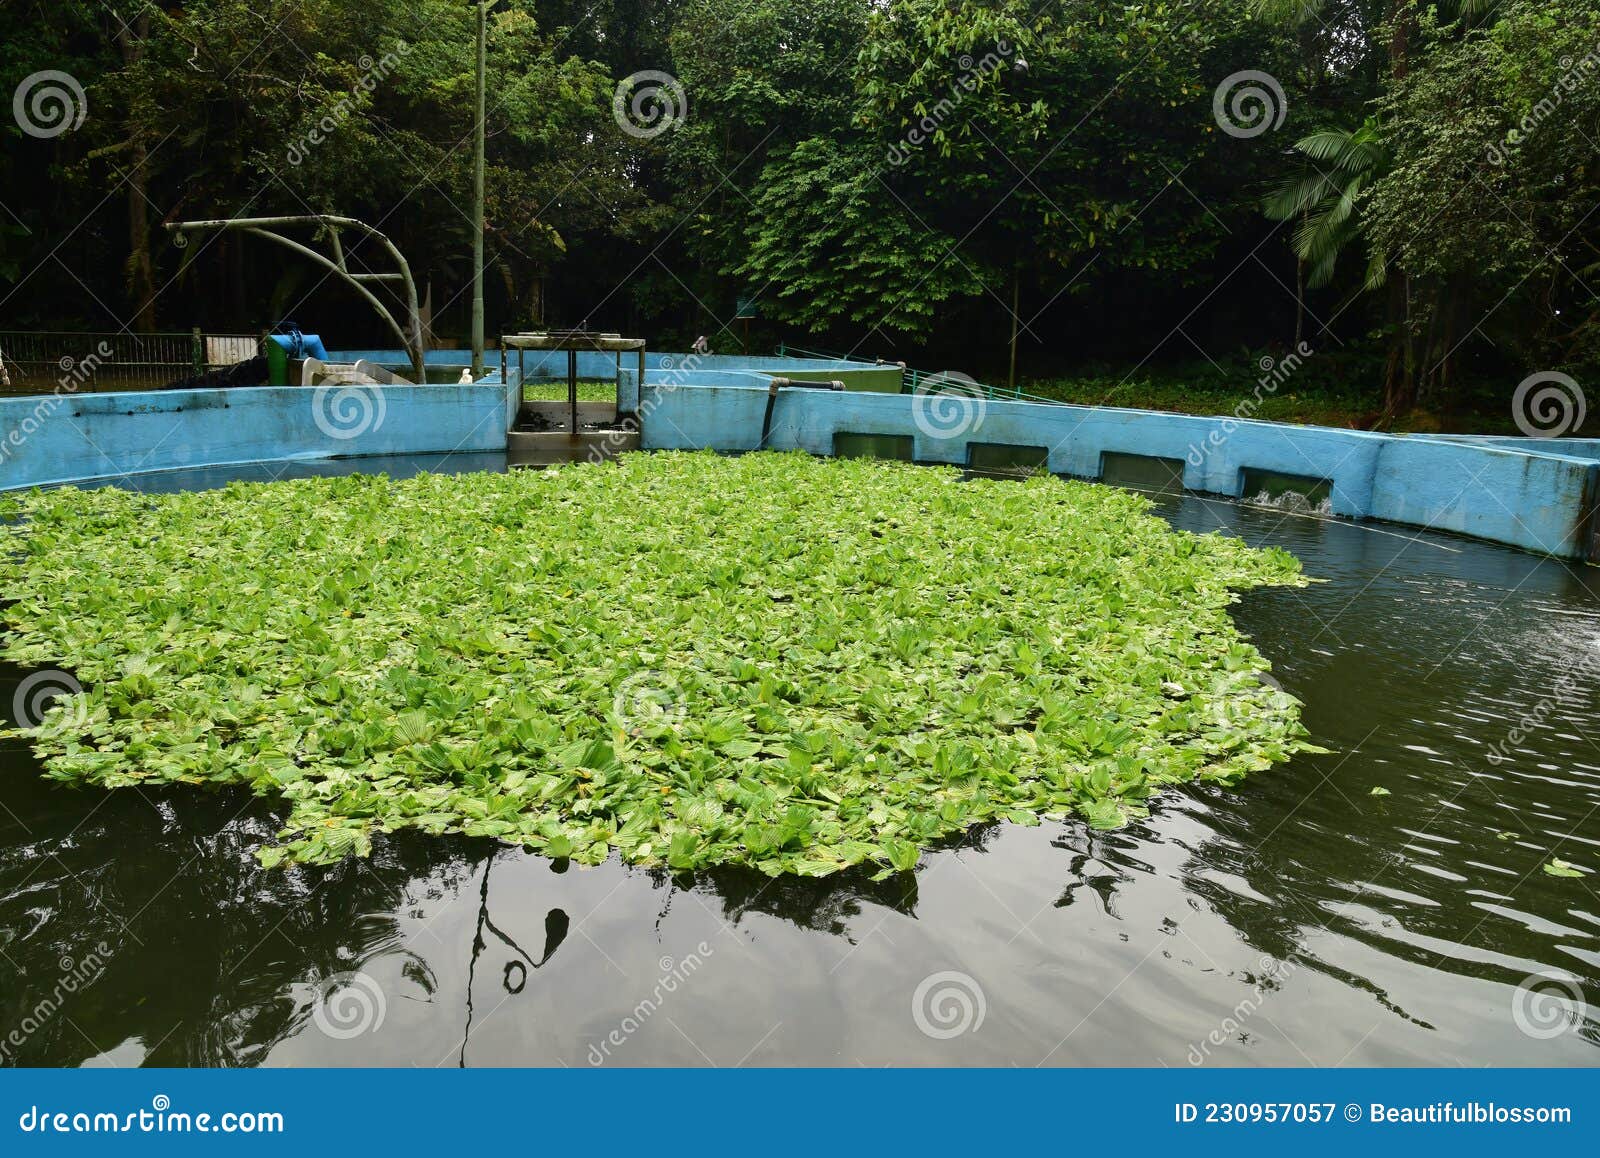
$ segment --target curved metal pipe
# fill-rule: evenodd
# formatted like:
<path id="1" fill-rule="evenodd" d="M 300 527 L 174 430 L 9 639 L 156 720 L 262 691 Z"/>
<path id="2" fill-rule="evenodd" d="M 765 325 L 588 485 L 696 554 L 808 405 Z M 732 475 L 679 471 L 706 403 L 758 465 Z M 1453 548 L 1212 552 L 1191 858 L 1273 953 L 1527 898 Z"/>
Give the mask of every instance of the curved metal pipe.
<path id="1" fill-rule="evenodd" d="M 396 332 L 411 358 L 415 378 L 419 384 L 425 381 L 425 347 L 421 323 L 419 298 L 409 264 L 400 250 L 384 233 L 357 219 L 333 215 L 296 215 L 290 216 L 219 219 L 166 223 L 168 232 L 181 233 L 234 229 L 250 232 L 277 242 L 311 259 L 346 280 L 364 296 Z M 410 333 L 400 326 L 386 307 L 360 284 L 361 280 L 388 279 L 386 275 L 356 275 L 347 270 L 343 249 L 338 237 L 339 228 L 352 229 L 377 242 L 395 263 L 404 288 Z M 335 256 L 334 260 L 302 244 L 272 232 L 272 228 L 291 225 L 314 225 L 328 227 Z"/>
<path id="2" fill-rule="evenodd" d="M 368 301 L 399 337 L 403 346 L 412 357 L 413 368 L 420 370 L 418 352 L 404 330 L 386 306 L 373 293 L 360 283 L 350 280 L 352 287 Z M 242 231 L 276 242 L 319 264 L 334 273 L 348 275 L 326 256 L 294 240 L 261 228 L 245 227 Z"/>

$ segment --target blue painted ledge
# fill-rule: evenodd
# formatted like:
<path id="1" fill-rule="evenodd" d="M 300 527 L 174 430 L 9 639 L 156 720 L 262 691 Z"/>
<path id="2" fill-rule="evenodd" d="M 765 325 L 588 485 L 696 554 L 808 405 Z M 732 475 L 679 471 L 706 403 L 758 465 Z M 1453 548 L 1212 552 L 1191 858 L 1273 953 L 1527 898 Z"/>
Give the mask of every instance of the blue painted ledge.
<path id="1" fill-rule="evenodd" d="M 1126 409 L 793 389 L 781 391 L 774 405 L 767 448 L 828 455 L 840 433 L 911 437 L 916 460 L 967 465 L 973 444 L 1003 444 L 1044 449 L 1051 472 L 1089 479 L 1102 477 L 1106 453 L 1148 456 L 1181 463 L 1185 489 L 1240 498 L 1246 471 L 1260 470 L 1328 481 L 1334 514 L 1463 534 L 1562 558 L 1596 558 L 1595 510 L 1600 494 L 1600 460 L 1549 452 L 1539 439 L 1508 448 L 1493 442 L 1408 436 Z M 641 408 L 645 449 L 751 450 L 760 445 L 767 391 L 733 383 L 682 388 L 647 375 Z"/>
<path id="2" fill-rule="evenodd" d="M 50 395 L 0 399 L 0 490 L 200 466 L 309 458 L 504 450 L 510 410 L 507 388 L 501 385 L 360 387 L 345 393 L 338 388 L 276 387 Z"/>
<path id="3" fill-rule="evenodd" d="M 795 388 L 781 390 L 773 401 L 769 447 L 830 455 L 840 433 L 909 436 L 917 460 L 967 465 L 975 443 L 1041 448 L 1050 471 L 1082 478 L 1101 478 L 1107 453 L 1149 456 L 1180 463 L 1186 489 L 1241 498 L 1247 470 L 1327 480 L 1334 514 L 1464 534 L 1563 558 L 1600 558 L 1594 514 L 1600 495 L 1600 440 L 1405 436 L 1137 410 Z M 312 458 L 504 451 L 520 388 L 491 381 L 476 384 L 339 388 L 280 387 L 38 396 L 0 399 L 0 490 L 191 467 Z M 635 373 L 624 375 L 623 388 L 637 394 L 645 449 L 751 450 L 761 445 L 772 375 L 786 371 L 871 372 L 878 366 L 785 359 L 712 358 L 693 364 L 685 355 L 652 354 L 641 387 Z M 454 366 L 466 352 L 440 351 L 429 363 Z M 375 361 L 387 361 L 392 351 L 366 351 Z"/>

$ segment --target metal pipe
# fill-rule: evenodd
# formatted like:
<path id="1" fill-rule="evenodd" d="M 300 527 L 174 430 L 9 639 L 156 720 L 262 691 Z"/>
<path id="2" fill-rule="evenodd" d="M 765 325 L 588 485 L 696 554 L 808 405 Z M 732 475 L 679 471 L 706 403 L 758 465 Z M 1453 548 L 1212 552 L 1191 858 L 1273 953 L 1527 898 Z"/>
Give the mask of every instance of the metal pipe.
<path id="1" fill-rule="evenodd" d="M 577 385 L 577 351 L 573 349 L 568 349 L 568 386 L 570 417 L 570 438 L 576 440 L 580 437 L 578 392 Z"/>
<path id="2" fill-rule="evenodd" d="M 484 341 L 484 205 L 486 133 L 485 128 L 485 109 L 487 22 L 487 0 L 478 0 L 475 143 L 473 188 L 474 196 L 472 333 L 472 371 L 475 379 L 483 377 Z"/>
<path id="3" fill-rule="evenodd" d="M 405 330 L 400 330 L 403 345 L 410 354 L 415 378 L 419 384 L 425 381 L 425 346 L 421 322 L 419 300 L 409 264 L 397 246 L 382 232 L 357 219 L 335 215 L 291 215 L 247 218 L 215 219 L 166 223 L 165 228 L 174 234 L 233 229 L 255 232 L 310 257 L 326 268 L 345 279 L 374 305 L 385 319 L 393 324 L 392 314 L 357 282 L 347 268 L 336 231 L 341 228 L 353 229 L 381 245 L 397 265 L 403 286 L 408 318 L 409 338 Z M 337 261 L 268 230 L 291 225 L 319 225 L 329 229 Z"/>
<path id="4" fill-rule="evenodd" d="M 775 376 L 770 379 L 771 388 L 796 388 L 827 389 L 841 392 L 847 388 L 842 380 L 800 380 L 779 376 Z"/>
<path id="5" fill-rule="evenodd" d="M 298 242 L 268 230 L 251 227 L 241 230 L 273 241 L 290 249 L 336 273 L 341 273 L 336 264 L 326 256 Z M 411 351 L 411 346 L 404 330 L 381 301 L 361 284 L 352 282 L 352 287 L 367 300 L 400 338 L 404 347 Z M 413 356 L 414 368 L 420 367 L 420 362 Z M 419 384 L 422 376 L 419 370 Z"/>
<path id="6" fill-rule="evenodd" d="M 765 406 L 761 436 L 757 449 L 761 449 L 765 447 L 769 439 L 775 404 L 781 385 L 786 383 L 787 379 L 773 378 L 769 383 L 767 400 Z"/>

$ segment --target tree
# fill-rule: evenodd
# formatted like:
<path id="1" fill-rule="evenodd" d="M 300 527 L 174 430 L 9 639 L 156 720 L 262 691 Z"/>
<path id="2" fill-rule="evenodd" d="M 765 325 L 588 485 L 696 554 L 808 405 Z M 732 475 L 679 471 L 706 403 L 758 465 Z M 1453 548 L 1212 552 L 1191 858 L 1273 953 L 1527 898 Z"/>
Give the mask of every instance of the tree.
<path id="1" fill-rule="evenodd" d="M 1105 4 L 1068 0 L 1039 13 L 1019 4 L 897 0 L 873 11 L 856 63 L 854 133 L 834 132 L 827 147 L 796 151 L 762 176 L 762 187 L 800 188 L 795 158 L 852 156 L 871 167 L 880 190 L 867 191 L 852 177 L 847 199 L 866 218 L 882 212 L 897 219 L 868 226 L 870 244 L 913 244 L 899 263 L 882 250 L 870 262 L 838 244 L 836 258 L 815 251 L 815 216 L 792 205 L 757 215 L 761 243 L 740 270 L 765 280 L 784 268 L 779 256 L 802 251 L 830 264 L 808 268 L 807 285 L 820 300 L 806 308 L 805 323 L 816 329 L 838 324 L 859 314 L 857 277 L 866 263 L 879 284 L 905 278 L 876 311 L 894 328 L 920 327 L 941 303 L 969 297 L 984 307 L 983 322 L 1005 333 L 1054 303 L 1091 293 L 1111 277 L 1200 285 L 1234 224 L 1249 221 L 1234 192 L 1238 179 L 1271 154 L 1233 148 L 1213 121 L 1212 96 L 1218 81 L 1250 62 L 1279 60 L 1287 43 L 1271 29 L 1229 26 L 1223 3 L 1123 5 L 1110 19 Z"/>
<path id="2" fill-rule="evenodd" d="M 1264 212 L 1273 220 L 1302 222 L 1294 237 L 1295 252 L 1307 269 L 1307 287 L 1320 288 L 1332 282 L 1340 255 L 1364 237 L 1358 203 L 1365 188 L 1383 175 L 1388 165 L 1388 153 L 1375 121 L 1369 120 L 1355 131 L 1324 130 L 1297 140 L 1295 147 L 1310 162 L 1302 173 L 1287 178 L 1265 199 Z M 1387 256 L 1381 248 L 1370 245 L 1363 289 L 1378 289 L 1387 281 Z"/>
<path id="3" fill-rule="evenodd" d="M 1600 269 L 1600 221 L 1593 212 L 1600 196 L 1600 15 L 1591 4 L 1568 0 L 1513 0 L 1497 9 L 1493 21 L 1467 31 L 1425 20 L 1419 26 L 1424 55 L 1415 71 L 1393 86 L 1379 107 L 1394 164 L 1369 192 L 1366 216 L 1371 236 L 1413 279 L 1408 340 L 1419 386 L 1423 391 L 1450 391 L 1464 353 L 1522 368 L 1588 370 L 1600 369 L 1600 305 L 1591 288 Z"/>
<path id="4" fill-rule="evenodd" d="M 983 283 L 962 263 L 948 261 L 951 238 L 919 226 L 898 204 L 881 178 L 878 157 L 865 147 L 818 139 L 803 142 L 765 166 L 748 219 L 749 249 L 746 257 L 726 270 L 749 279 L 757 286 L 768 313 L 817 333 L 846 321 L 865 328 L 868 333 L 911 332 L 930 325 L 938 305 L 955 296 L 980 294 Z"/>

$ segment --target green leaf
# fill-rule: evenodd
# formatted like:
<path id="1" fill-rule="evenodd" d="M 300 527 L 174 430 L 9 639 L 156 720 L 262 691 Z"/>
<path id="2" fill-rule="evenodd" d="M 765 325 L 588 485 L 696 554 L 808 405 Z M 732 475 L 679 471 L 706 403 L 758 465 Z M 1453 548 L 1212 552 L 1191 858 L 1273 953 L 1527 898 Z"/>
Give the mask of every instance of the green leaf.
<path id="1" fill-rule="evenodd" d="M 1588 870 L 1582 869 L 1572 865 L 1559 858 L 1552 857 L 1550 861 L 1542 866 L 1545 873 L 1551 876 L 1562 878 L 1582 878 Z"/>
<path id="2" fill-rule="evenodd" d="M 260 852 L 263 865 L 323 864 L 369 854 L 375 834 L 468 832 L 590 865 L 611 856 L 681 871 L 728 863 L 770 874 L 827 875 L 855 866 L 913 872 L 925 850 L 980 825 L 1063 818 L 1111 829 L 1141 815 L 1166 785 L 1197 779 L 1232 784 L 1314 748 L 1299 721 L 1299 703 L 1255 678 L 1267 665 L 1229 616 L 1239 590 L 1305 582 L 1290 555 L 1171 529 L 1140 495 L 1051 477 L 963 482 L 957 470 L 769 452 L 741 456 L 659 453 L 564 472 L 321 478 L 172 495 L 70 489 L 19 496 L 20 520 L 0 526 L 0 586 L 12 599 L 4 656 L 76 673 L 87 727 L 29 733 L 51 779 L 110 787 L 156 783 L 239 785 L 281 803 L 288 813 L 280 845 Z"/>

